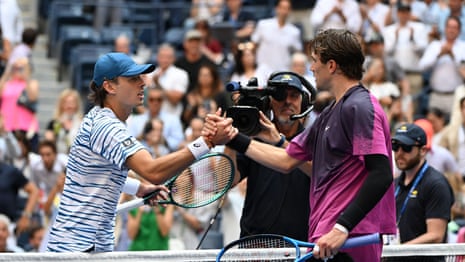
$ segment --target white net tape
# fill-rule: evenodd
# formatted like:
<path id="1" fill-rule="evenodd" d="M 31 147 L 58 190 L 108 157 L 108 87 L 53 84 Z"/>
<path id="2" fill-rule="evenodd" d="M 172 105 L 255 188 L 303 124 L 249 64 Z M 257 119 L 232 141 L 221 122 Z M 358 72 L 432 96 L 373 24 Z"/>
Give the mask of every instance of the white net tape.
<path id="1" fill-rule="evenodd" d="M 120 262 L 171 261 L 175 262 L 186 261 L 198 262 L 207 261 L 214 261 L 219 250 L 212 249 L 210 250 L 191 250 L 169 251 L 122 252 L 100 253 L 93 254 L 83 253 L 3 253 L 0 257 L 0 261 L 11 262 L 16 262 L 59 261 L 73 262 L 84 261 L 105 261 Z M 447 261 L 461 262 L 465 260 L 465 244 L 427 244 L 423 245 L 397 245 L 385 246 L 383 250 L 383 257 L 386 258 L 419 256 L 425 258 L 433 256 L 445 256 Z M 270 259 L 265 259 L 268 261 L 283 261 L 283 259 L 271 259 L 273 251 L 262 249 L 258 249 L 253 252 L 258 257 L 269 256 Z M 241 259 L 241 255 L 245 253 L 240 250 L 234 250 L 237 255 L 237 259 L 244 261 L 250 260 L 257 261 L 257 259 L 250 258 L 248 259 Z M 277 253 L 282 254 L 282 252 L 276 251 Z M 418 261 L 425 261 L 421 259 Z"/>

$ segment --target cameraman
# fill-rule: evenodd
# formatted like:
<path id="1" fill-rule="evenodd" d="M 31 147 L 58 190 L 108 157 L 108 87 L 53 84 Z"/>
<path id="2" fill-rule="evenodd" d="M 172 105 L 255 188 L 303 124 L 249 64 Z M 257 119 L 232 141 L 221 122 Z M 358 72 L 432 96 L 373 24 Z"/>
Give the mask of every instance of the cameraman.
<path id="1" fill-rule="evenodd" d="M 247 177 L 247 191 L 240 221 L 241 237 L 256 234 L 268 233 L 285 235 L 303 241 L 307 241 L 309 209 L 309 190 L 310 178 L 301 169 L 295 169 L 288 174 L 280 173 L 258 163 L 242 154 L 238 153 L 226 146 L 225 152 L 230 154 L 234 160 L 237 155 L 236 183 Z M 285 147 L 290 139 L 303 131 L 304 127 L 302 122 L 305 118 L 290 121 L 290 116 L 298 114 L 306 108 L 302 109 L 303 93 L 305 89 L 298 76 L 285 72 L 272 74 L 270 80 L 279 80 L 286 79 L 286 83 L 277 88 L 285 88 L 286 96 L 281 102 L 270 96 L 270 105 L 274 115 L 272 121 L 265 117 L 260 118 L 261 130 L 255 138 L 265 142 L 280 140 L 275 146 Z"/>

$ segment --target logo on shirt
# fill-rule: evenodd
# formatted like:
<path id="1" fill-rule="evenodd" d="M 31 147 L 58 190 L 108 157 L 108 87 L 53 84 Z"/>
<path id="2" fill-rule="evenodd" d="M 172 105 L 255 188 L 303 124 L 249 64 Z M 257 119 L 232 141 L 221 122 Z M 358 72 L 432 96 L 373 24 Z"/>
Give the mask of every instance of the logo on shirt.
<path id="1" fill-rule="evenodd" d="M 134 142 L 130 139 L 132 138 L 128 138 L 122 142 L 123 146 L 128 147 L 133 146 L 134 144 Z"/>
<path id="2" fill-rule="evenodd" d="M 419 191 L 415 190 L 411 192 L 413 193 L 410 194 L 410 198 L 416 198 L 418 194 L 418 192 Z"/>
<path id="3" fill-rule="evenodd" d="M 331 126 L 326 126 L 325 129 L 326 132 L 330 127 Z"/>

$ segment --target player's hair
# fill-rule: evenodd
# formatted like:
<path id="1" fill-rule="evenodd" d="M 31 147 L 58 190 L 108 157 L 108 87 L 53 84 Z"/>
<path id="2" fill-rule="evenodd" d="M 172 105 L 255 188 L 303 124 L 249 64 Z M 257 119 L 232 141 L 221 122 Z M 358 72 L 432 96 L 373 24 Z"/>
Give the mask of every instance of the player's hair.
<path id="1" fill-rule="evenodd" d="M 355 34 L 345 29 L 328 29 L 319 32 L 315 38 L 309 43 L 310 52 L 313 52 L 320 57 L 321 63 L 326 63 L 330 60 L 334 60 L 339 68 L 343 73 L 347 77 L 354 80 L 361 80 L 363 73 L 363 69 L 364 57 L 360 43 Z"/>

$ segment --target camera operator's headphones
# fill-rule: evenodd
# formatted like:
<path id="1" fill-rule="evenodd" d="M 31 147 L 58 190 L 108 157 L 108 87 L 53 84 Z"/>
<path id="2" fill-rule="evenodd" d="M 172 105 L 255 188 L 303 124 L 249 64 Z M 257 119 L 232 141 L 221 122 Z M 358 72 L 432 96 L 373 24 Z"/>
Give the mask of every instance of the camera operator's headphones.
<path id="1" fill-rule="evenodd" d="M 289 71 L 279 71 L 271 74 L 267 82 L 267 86 L 273 88 L 277 88 L 292 87 L 298 89 L 302 95 L 301 112 L 298 114 L 290 116 L 290 120 L 295 120 L 304 117 L 313 110 L 313 104 L 315 100 L 317 92 L 315 87 L 307 80 L 302 76 L 296 73 Z M 273 98 L 279 101 L 284 100 L 286 93 L 282 94 L 283 96 L 280 95 L 281 92 L 274 92 L 279 95 L 274 95 Z M 278 89 L 274 90 L 277 91 Z"/>

